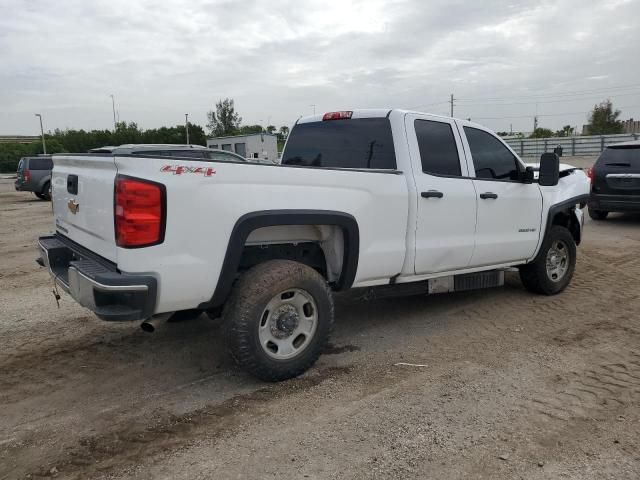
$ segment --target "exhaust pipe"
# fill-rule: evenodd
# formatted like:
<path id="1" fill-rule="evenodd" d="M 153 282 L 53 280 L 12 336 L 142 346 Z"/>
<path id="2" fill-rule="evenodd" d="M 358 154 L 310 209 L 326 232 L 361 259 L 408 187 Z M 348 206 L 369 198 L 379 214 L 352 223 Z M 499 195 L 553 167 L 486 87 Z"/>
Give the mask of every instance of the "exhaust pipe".
<path id="1" fill-rule="evenodd" d="M 154 332 L 158 328 L 160 324 L 164 323 L 172 314 L 172 312 L 166 313 L 153 316 L 143 321 L 140 326 L 143 331 L 150 333 Z"/>

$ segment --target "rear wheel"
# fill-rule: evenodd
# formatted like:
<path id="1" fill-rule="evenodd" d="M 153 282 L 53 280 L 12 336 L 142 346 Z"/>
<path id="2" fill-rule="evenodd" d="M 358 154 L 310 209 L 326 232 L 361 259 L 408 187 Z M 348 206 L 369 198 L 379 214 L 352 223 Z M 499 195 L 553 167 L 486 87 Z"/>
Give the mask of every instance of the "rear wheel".
<path id="1" fill-rule="evenodd" d="M 326 281 L 318 272 L 301 263 L 284 260 L 273 260 L 256 265 L 243 274 L 235 286 L 223 314 L 225 333 L 230 354 L 239 365 L 260 379 L 267 381 L 280 381 L 299 375 L 311 367 L 324 349 L 329 337 L 334 317 L 332 294 Z"/>
<path id="2" fill-rule="evenodd" d="M 42 190 L 40 194 L 36 194 L 39 198 L 43 200 L 50 201 L 51 199 L 51 186 L 50 182 L 46 182 L 44 185 Z"/>
<path id="3" fill-rule="evenodd" d="M 576 255 L 576 247 L 574 239 L 569 230 L 562 226 L 554 225 L 546 235 L 540 250 L 534 261 L 526 265 L 521 266 L 519 270 L 521 280 L 524 286 L 532 292 L 549 295 L 557 294 L 564 290 L 570 282 L 575 269 Z"/>
<path id="4" fill-rule="evenodd" d="M 603 220 L 607 218 L 609 212 L 608 211 L 596 210 L 589 207 L 588 209 L 588 213 L 591 219 L 596 220 Z"/>

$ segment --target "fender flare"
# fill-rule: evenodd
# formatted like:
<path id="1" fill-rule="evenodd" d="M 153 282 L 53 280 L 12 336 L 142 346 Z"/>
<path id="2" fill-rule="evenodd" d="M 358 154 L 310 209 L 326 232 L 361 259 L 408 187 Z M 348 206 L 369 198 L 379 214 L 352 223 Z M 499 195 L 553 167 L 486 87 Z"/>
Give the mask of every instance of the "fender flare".
<path id="1" fill-rule="evenodd" d="M 351 215 L 343 212 L 326 210 L 310 210 L 288 209 L 286 210 L 273 210 L 257 211 L 246 214 L 236 221 L 230 236 L 225 256 L 216 287 L 211 300 L 201 304 L 197 307 L 204 310 L 218 307 L 224 304 L 231 292 L 240 263 L 245 243 L 251 232 L 259 228 L 273 226 L 298 225 L 330 225 L 339 227 L 343 230 L 344 247 L 342 271 L 335 290 L 345 290 L 350 288 L 354 281 L 358 265 L 359 253 L 359 229 L 356 219 Z"/>
<path id="2" fill-rule="evenodd" d="M 565 211 L 569 212 L 572 209 L 578 204 L 585 204 L 589 198 L 589 194 L 583 194 L 581 195 L 575 196 L 552 205 L 548 209 L 544 232 L 540 237 L 535 253 L 531 261 L 532 261 L 537 257 L 545 237 L 551 228 L 554 217 L 559 213 Z M 578 222 L 579 218 L 574 214 Z"/>

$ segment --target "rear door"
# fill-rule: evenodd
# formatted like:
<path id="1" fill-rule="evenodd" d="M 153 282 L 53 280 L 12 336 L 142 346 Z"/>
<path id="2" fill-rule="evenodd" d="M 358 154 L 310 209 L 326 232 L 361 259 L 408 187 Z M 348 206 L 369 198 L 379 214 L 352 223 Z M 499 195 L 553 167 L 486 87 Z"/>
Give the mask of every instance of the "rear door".
<path id="1" fill-rule="evenodd" d="M 116 173 L 114 158 L 110 155 L 93 154 L 81 156 L 55 156 L 52 178 L 52 193 L 54 217 L 57 232 L 69 238 L 84 247 L 111 261 L 116 261 L 116 249 L 114 229 L 114 184 Z"/>
<path id="2" fill-rule="evenodd" d="M 451 271 L 467 267 L 472 257 L 476 224 L 476 196 L 472 181 L 469 177 L 460 137 L 453 120 L 422 114 L 406 114 L 405 121 L 409 148 L 417 192 L 417 213 L 415 235 L 415 273 L 420 274 Z"/>
<path id="3" fill-rule="evenodd" d="M 640 195 L 640 145 L 638 146 L 631 146 L 609 147 L 604 151 L 594 166 L 594 192 L 598 194 L 613 195 Z"/>
<path id="4" fill-rule="evenodd" d="M 465 146 L 471 157 L 469 168 L 477 195 L 478 208 L 477 212 L 476 243 L 470 265 L 474 267 L 494 265 L 528 259 L 533 255 L 537 246 L 540 232 L 542 209 L 542 195 L 538 183 L 527 184 L 517 179 L 520 173 L 525 167 L 505 144 L 491 132 L 475 126 L 466 126 L 461 122 L 461 130 L 465 135 L 463 139 Z"/>

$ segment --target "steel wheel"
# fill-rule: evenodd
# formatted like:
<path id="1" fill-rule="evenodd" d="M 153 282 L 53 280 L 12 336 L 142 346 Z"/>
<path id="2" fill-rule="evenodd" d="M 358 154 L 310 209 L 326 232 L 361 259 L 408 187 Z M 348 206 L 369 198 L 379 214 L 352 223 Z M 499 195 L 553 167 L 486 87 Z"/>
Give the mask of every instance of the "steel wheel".
<path id="1" fill-rule="evenodd" d="M 551 245 L 547 253 L 546 260 L 546 270 L 548 278 L 554 282 L 558 282 L 562 280 L 566 274 L 569 268 L 569 249 L 565 242 L 561 240 L 555 240 Z"/>
<path id="2" fill-rule="evenodd" d="M 275 295 L 268 303 L 262 314 L 259 326 L 259 336 L 260 344 L 267 355 L 278 360 L 286 360 L 297 356 L 309 345 L 317 329 L 318 312 L 316 303 L 311 294 L 304 290 L 296 288 L 292 288 Z"/>

